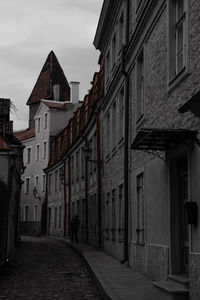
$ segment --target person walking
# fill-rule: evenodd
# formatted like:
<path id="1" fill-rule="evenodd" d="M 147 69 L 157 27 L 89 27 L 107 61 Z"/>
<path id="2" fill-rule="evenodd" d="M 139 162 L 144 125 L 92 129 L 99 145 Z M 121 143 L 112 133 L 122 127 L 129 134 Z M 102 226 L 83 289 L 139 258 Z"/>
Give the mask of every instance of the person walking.
<path id="1" fill-rule="evenodd" d="M 75 241 L 78 242 L 78 233 L 80 222 L 77 214 L 71 221 L 71 242 L 73 243 L 75 237 Z"/>

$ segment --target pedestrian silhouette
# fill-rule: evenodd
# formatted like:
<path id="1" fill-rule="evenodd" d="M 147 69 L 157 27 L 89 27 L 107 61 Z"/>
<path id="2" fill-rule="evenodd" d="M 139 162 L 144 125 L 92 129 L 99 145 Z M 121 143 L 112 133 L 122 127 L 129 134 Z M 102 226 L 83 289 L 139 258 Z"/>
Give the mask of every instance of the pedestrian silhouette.
<path id="1" fill-rule="evenodd" d="M 73 243 L 75 237 L 75 241 L 78 242 L 78 231 L 80 223 L 78 216 L 77 214 L 71 221 L 71 242 Z"/>

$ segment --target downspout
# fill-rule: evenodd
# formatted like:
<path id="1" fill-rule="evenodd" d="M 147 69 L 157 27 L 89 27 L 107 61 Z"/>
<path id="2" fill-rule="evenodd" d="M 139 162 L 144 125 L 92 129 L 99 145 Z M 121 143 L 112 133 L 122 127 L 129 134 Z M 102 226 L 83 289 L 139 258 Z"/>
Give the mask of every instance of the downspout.
<path id="1" fill-rule="evenodd" d="M 6 247 L 5 252 L 6 256 L 5 259 L 7 263 L 9 260 L 9 248 L 10 230 L 9 231 L 10 223 L 10 203 L 12 196 L 12 192 L 13 176 L 13 165 L 11 165 L 8 176 L 8 187 L 10 187 L 8 195 L 8 199 L 7 212 L 6 216 L 7 220 L 6 227 Z"/>
<path id="2" fill-rule="evenodd" d="M 128 203 L 129 199 L 129 150 L 129 77 L 125 70 L 122 70 L 124 75 L 126 76 L 125 87 L 125 114 L 124 118 L 125 122 L 125 129 L 124 156 L 124 258 L 123 263 L 129 260 L 129 230 L 128 225 L 129 227 L 128 213 L 129 207 Z M 130 2 L 131 1 L 127 0 L 127 4 L 126 9 L 127 7 L 126 16 L 126 49 L 129 42 L 129 14 Z M 123 59 L 124 61 L 124 56 Z"/>
<path id="3" fill-rule="evenodd" d="M 71 159 L 69 156 L 68 161 L 68 237 L 70 234 L 70 230 L 71 230 L 70 226 L 71 218 Z"/>
<path id="4" fill-rule="evenodd" d="M 51 223 L 48 207 L 48 197 L 49 193 L 48 184 L 48 175 L 46 172 L 46 185 L 45 198 L 47 205 L 47 209 L 46 207 L 47 211 L 47 218 L 46 223 L 47 221 L 46 228 L 46 234 L 48 234 L 49 236 L 50 232 L 50 221 Z"/>
<path id="5" fill-rule="evenodd" d="M 101 248 L 102 244 L 102 213 L 101 196 L 101 168 L 100 151 L 100 128 L 99 119 L 99 115 L 100 114 L 96 113 L 96 133 L 97 141 L 96 139 L 97 147 L 97 169 L 98 191 L 98 248 Z"/>
<path id="6" fill-rule="evenodd" d="M 64 225 L 63 223 L 64 229 L 64 237 L 66 237 L 66 221 L 67 213 L 66 209 L 67 210 L 66 195 L 66 165 L 65 160 L 63 161 L 64 167 Z"/>
<path id="7" fill-rule="evenodd" d="M 89 161 L 85 160 L 85 241 L 88 242 L 88 162 Z M 88 145 L 87 139 L 85 139 L 85 140 L 85 146 L 87 149 Z"/>

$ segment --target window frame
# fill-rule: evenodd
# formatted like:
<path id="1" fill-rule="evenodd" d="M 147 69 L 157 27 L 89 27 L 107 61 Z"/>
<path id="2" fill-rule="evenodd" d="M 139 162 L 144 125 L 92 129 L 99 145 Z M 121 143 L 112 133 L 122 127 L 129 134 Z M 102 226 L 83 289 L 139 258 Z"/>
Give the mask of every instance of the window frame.
<path id="1" fill-rule="evenodd" d="M 178 20 L 177 17 L 177 0 L 168 0 L 168 93 L 180 83 L 185 77 L 189 75 L 189 24 L 188 20 L 189 12 L 189 6 L 188 1 L 184 0 L 184 7 L 182 15 Z M 183 67 L 178 71 L 177 53 L 178 43 L 177 36 L 178 26 L 183 23 Z"/>

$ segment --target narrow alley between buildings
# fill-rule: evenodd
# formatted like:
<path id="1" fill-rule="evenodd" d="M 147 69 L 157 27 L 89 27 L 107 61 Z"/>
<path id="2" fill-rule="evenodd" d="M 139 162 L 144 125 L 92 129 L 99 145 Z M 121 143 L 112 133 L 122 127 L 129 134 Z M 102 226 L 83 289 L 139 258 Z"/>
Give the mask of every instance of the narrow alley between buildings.
<path id="1" fill-rule="evenodd" d="M 95 299 L 99 300 L 102 299 L 101 295 L 86 266 L 82 258 L 75 252 L 65 244 L 55 240 L 42 237 L 23 237 L 21 247 L 18 249 L 14 258 L 9 264 L 0 271 L 0 299 L 12 300 L 21 299 L 19 300 L 27 299 L 31 300 L 36 299 L 66 299 L 64 300 Z"/>

